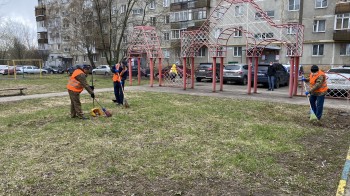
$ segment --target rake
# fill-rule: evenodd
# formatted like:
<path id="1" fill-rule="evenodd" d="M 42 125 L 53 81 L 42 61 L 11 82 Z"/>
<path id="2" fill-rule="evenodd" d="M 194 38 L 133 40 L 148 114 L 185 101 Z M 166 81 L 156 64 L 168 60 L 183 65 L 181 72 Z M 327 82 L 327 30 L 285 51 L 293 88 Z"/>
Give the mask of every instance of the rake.
<path id="1" fill-rule="evenodd" d="M 309 100 L 309 95 L 307 95 L 308 103 L 309 101 L 310 111 L 310 121 L 318 120 L 318 119 L 313 110 L 311 106 L 310 99 Z M 303 81 L 305 92 L 307 91 L 305 82 Z"/>
<path id="2" fill-rule="evenodd" d="M 103 112 L 105 113 L 106 117 L 110 117 L 113 115 L 111 113 L 98 102 L 96 98 L 94 98 L 94 99 L 102 109 Z"/>
<path id="3" fill-rule="evenodd" d="M 120 84 L 121 86 L 122 91 L 123 95 L 124 99 L 123 97 L 123 101 L 124 103 L 123 104 L 125 108 L 129 108 L 129 105 L 126 98 L 125 97 L 124 89 L 123 88 L 122 84 Z"/>

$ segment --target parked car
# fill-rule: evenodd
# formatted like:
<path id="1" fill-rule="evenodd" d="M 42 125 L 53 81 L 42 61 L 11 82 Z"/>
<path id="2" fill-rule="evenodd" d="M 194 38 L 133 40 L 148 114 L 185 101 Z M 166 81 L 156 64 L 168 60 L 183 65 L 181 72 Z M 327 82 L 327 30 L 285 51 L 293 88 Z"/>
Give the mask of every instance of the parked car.
<path id="1" fill-rule="evenodd" d="M 137 65 L 133 65 L 132 68 L 132 75 L 133 77 L 138 76 L 138 67 Z M 141 77 L 144 76 L 146 77 L 150 74 L 148 73 L 147 75 L 146 69 L 141 67 L 140 68 Z"/>
<path id="2" fill-rule="evenodd" d="M 0 69 L 0 74 L 5 75 L 14 75 L 15 71 L 14 73 L 14 67 L 12 66 L 7 66 L 5 69 L 4 67 Z M 17 74 L 20 70 L 17 66 L 16 68 L 16 72 Z"/>
<path id="3" fill-rule="evenodd" d="M 248 80 L 248 65 L 244 64 L 229 64 L 225 66 L 223 70 L 223 82 L 226 83 L 229 81 L 232 82 L 236 82 L 241 84 L 246 85 Z"/>
<path id="4" fill-rule="evenodd" d="M 111 70 L 109 65 L 101 65 L 99 66 L 98 66 L 94 69 L 92 69 L 92 74 L 97 75 L 95 74 L 109 75 L 111 74 Z"/>
<path id="5" fill-rule="evenodd" d="M 329 92 L 335 93 L 339 92 L 343 94 L 348 93 L 350 92 L 350 66 L 341 66 L 343 67 L 332 68 L 325 73 L 326 75 L 326 79 L 327 85 L 329 89 Z"/>
<path id="6" fill-rule="evenodd" d="M 274 66 L 276 70 L 275 81 L 275 88 L 279 88 L 282 85 L 288 86 L 289 84 L 289 74 L 283 65 L 279 63 L 275 63 L 271 66 Z M 257 83 L 268 87 L 267 70 L 270 65 L 268 64 L 258 64 L 258 72 L 257 74 L 258 78 Z M 252 85 L 254 82 L 254 66 L 252 69 Z"/>
<path id="7" fill-rule="evenodd" d="M 64 70 L 62 66 L 48 66 L 43 69 L 45 69 L 49 72 L 47 73 L 54 74 L 63 74 L 64 72 Z"/>
<path id="8" fill-rule="evenodd" d="M 21 67 L 20 67 L 18 71 L 17 69 L 17 73 L 24 74 L 38 74 L 43 73 L 41 74 L 46 74 L 49 72 L 45 69 L 40 69 L 39 67 L 31 65 L 25 65 Z"/>
<path id="9" fill-rule="evenodd" d="M 200 63 L 198 66 L 196 71 L 195 72 L 196 81 L 199 82 L 203 79 L 207 79 L 212 80 L 212 74 L 213 72 L 212 63 Z M 216 80 L 219 80 L 220 68 L 220 63 L 217 63 L 216 66 Z"/>

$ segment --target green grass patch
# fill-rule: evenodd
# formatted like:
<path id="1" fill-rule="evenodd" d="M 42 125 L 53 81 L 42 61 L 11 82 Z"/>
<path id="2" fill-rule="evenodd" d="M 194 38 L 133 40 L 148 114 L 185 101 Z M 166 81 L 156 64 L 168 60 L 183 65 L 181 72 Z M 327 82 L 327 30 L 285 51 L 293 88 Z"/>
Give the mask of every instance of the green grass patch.
<path id="1" fill-rule="evenodd" d="M 331 195 L 335 192 L 345 154 L 338 149 L 346 147 L 346 142 L 350 135 L 349 131 L 331 129 L 313 125 L 308 122 L 307 106 L 302 106 L 184 95 L 142 92 L 128 92 L 129 109 L 117 107 L 110 101 L 113 93 L 99 93 L 99 101 L 114 115 L 110 118 L 100 117 L 84 121 L 69 118 L 69 98 L 65 97 L 19 101 L 0 104 L 3 111 L 0 115 L 0 192 L 9 195 L 26 194 L 44 195 L 85 194 L 120 194 L 173 195 L 177 194 L 200 195 L 207 193 L 218 194 L 224 192 L 230 194 L 266 194 L 279 195 L 288 194 Z M 93 105 L 88 95 L 82 95 L 83 108 L 87 114 Z M 329 140 L 325 143 L 322 138 L 331 136 L 336 142 Z M 327 164 L 324 168 L 320 163 L 326 159 Z M 320 151 L 333 149 L 331 153 Z"/>

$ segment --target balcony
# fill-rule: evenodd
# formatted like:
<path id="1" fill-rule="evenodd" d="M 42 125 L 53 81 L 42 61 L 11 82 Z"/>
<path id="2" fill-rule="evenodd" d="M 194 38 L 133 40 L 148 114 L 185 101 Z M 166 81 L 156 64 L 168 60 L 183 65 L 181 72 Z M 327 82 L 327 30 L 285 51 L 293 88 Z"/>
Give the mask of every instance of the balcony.
<path id="1" fill-rule="evenodd" d="M 348 30 L 335 30 L 333 35 L 333 39 L 336 41 L 350 41 L 350 29 Z"/>
<path id="2" fill-rule="evenodd" d="M 46 14 L 46 7 L 42 6 L 38 6 L 40 7 L 36 7 L 35 10 L 35 15 L 36 17 L 41 16 L 45 16 Z"/>
<path id="3" fill-rule="evenodd" d="M 46 38 L 38 38 L 38 44 L 47 44 L 48 43 L 48 39 Z"/>
<path id="4" fill-rule="evenodd" d="M 178 11 L 190 9 L 202 8 L 205 7 L 209 8 L 210 6 L 210 0 L 201 0 L 199 1 L 191 1 L 185 2 L 171 3 L 170 6 L 170 11 Z"/>
<path id="5" fill-rule="evenodd" d="M 45 21 L 46 20 L 46 16 L 36 16 L 36 20 L 37 22 L 41 21 Z"/>
<path id="6" fill-rule="evenodd" d="M 340 2 L 336 4 L 335 10 L 335 14 L 339 14 L 348 13 L 350 12 L 350 2 Z"/>
<path id="7" fill-rule="evenodd" d="M 174 22 L 171 23 L 171 29 L 181 29 L 192 30 L 199 29 L 205 21 L 206 20 L 192 20 L 190 21 Z"/>

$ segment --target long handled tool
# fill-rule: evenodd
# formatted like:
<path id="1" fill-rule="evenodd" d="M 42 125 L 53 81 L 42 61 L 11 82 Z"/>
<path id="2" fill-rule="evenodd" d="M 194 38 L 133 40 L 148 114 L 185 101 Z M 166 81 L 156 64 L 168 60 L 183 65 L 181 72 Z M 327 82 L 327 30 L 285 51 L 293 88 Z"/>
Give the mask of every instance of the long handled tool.
<path id="1" fill-rule="evenodd" d="M 123 104 L 125 108 L 129 108 L 129 105 L 126 98 L 125 99 L 125 95 L 123 87 L 122 83 L 121 85 L 120 83 L 123 95 Z"/>
<path id="2" fill-rule="evenodd" d="M 96 98 L 94 98 L 97 104 L 98 103 L 98 105 L 103 109 L 101 110 L 105 113 L 106 117 L 111 117 L 112 115 L 110 112 L 99 103 Z"/>
<path id="3" fill-rule="evenodd" d="M 318 120 L 318 119 L 313 110 L 311 106 L 310 99 L 309 100 L 309 95 L 307 95 L 308 103 L 309 101 L 310 111 L 310 121 L 317 120 Z M 304 80 L 303 82 L 304 86 L 305 93 L 307 90 L 306 85 Z"/>

